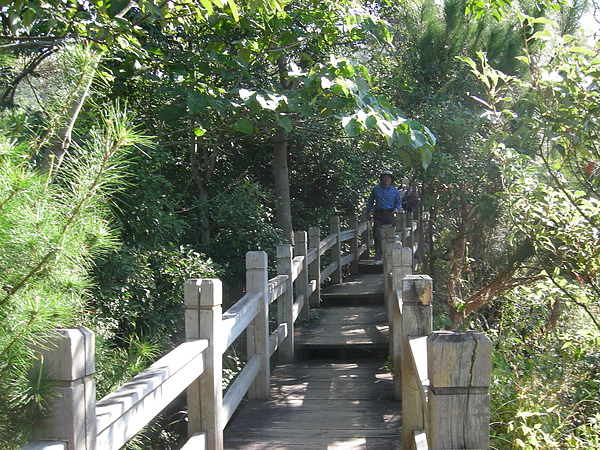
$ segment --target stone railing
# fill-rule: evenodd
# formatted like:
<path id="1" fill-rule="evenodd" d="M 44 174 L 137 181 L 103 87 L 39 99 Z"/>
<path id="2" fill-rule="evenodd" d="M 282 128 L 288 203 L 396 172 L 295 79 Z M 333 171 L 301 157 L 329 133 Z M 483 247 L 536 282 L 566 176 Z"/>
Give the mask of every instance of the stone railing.
<path id="1" fill-rule="evenodd" d="M 412 248 L 404 247 L 402 240 L 393 229 L 384 230 L 384 281 L 386 306 L 390 328 L 390 358 L 393 366 L 395 399 L 402 401 L 402 446 L 403 450 L 448 449 L 488 449 L 489 442 L 490 401 L 488 391 L 491 375 L 491 361 L 492 343 L 482 332 L 432 331 L 432 304 L 433 284 L 429 275 L 413 275 L 414 260 Z"/>
<path id="2" fill-rule="evenodd" d="M 57 330 L 53 344 L 40 351 L 49 377 L 58 387 L 58 395 L 52 407 L 52 413 L 35 433 L 37 440 L 23 448 L 27 450 L 53 449 L 112 450 L 120 448 L 183 392 L 187 393 L 189 439 L 184 449 L 221 449 L 223 445 L 223 430 L 242 398 L 266 399 L 269 395 L 269 358 L 277 351 L 278 361 L 289 362 L 294 356 L 294 325 L 299 317 L 309 319 L 309 306 L 319 306 L 321 285 L 325 280 L 340 284 L 345 266 L 348 273 L 357 273 L 359 259 L 369 256 L 370 228 L 368 221 L 359 222 L 357 217 L 350 218 L 348 230 L 340 230 L 340 217 L 332 216 L 329 235 L 321 240 L 319 228 L 295 233 L 295 245 L 280 245 L 277 249 L 277 275 L 268 280 L 268 260 L 265 252 L 248 252 L 246 260 L 246 294 L 226 311 L 222 312 L 222 281 L 214 279 L 189 279 L 184 286 L 186 342 L 182 344 L 118 389 L 96 403 L 94 380 L 94 334 L 86 328 Z M 222 390 L 222 355 L 243 333 L 247 339 L 247 363 L 224 394 Z M 269 310 L 276 307 L 278 321 L 270 333 Z M 331 262 L 325 268 L 321 268 L 323 255 Z"/>

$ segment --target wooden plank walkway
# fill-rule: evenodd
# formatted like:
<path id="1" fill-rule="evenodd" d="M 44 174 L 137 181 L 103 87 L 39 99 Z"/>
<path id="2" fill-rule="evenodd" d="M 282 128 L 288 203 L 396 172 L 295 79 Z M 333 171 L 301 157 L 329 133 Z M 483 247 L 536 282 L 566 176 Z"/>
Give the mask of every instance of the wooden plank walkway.
<path id="1" fill-rule="evenodd" d="M 341 285 L 330 286 L 322 291 L 323 307 L 318 309 L 320 318 L 297 331 L 295 338 L 299 362 L 277 366 L 271 376 L 271 399 L 267 401 L 248 401 L 224 431 L 225 449 L 269 450 L 298 449 L 401 449 L 401 404 L 393 400 L 393 382 L 391 374 L 384 366 L 388 344 L 388 327 L 383 304 L 383 279 L 381 273 L 364 273 L 345 279 Z"/>
<path id="2" fill-rule="evenodd" d="M 266 402 L 249 401 L 234 420 L 225 430 L 225 449 L 268 450 L 301 449 L 307 450 L 338 449 L 401 449 L 400 413 L 401 409 L 400 403 L 393 401 L 393 383 L 388 371 L 375 361 L 318 361 L 314 360 L 276 367 L 272 380 L 272 399 Z"/>

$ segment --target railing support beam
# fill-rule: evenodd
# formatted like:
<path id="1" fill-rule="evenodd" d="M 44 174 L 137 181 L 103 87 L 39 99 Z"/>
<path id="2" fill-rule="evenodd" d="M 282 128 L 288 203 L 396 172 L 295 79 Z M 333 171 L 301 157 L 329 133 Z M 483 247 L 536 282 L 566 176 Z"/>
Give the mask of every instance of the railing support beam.
<path id="1" fill-rule="evenodd" d="M 320 228 L 316 227 L 309 228 L 308 243 L 309 248 L 314 251 L 314 257 L 309 266 L 309 276 L 310 282 L 314 284 L 314 288 L 310 296 L 310 307 L 319 307 L 321 304 L 321 265 L 320 242 Z"/>
<path id="2" fill-rule="evenodd" d="M 436 331 L 427 338 L 429 377 L 429 427 L 428 436 L 429 446 L 432 450 L 455 448 L 478 449 L 487 449 L 489 445 L 490 400 L 488 391 L 491 375 L 491 367 L 492 341 L 481 332 Z"/>
<path id="3" fill-rule="evenodd" d="M 303 256 L 302 269 L 296 281 L 297 291 L 298 295 L 304 299 L 304 303 L 300 315 L 305 321 L 309 321 L 310 316 L 309 307 L 309 281 L 308 274 L 307 255 L 308 251 L 307 234 L 305 231 L 295 232 L 295 241 L 294 252 L 295 256 Z"/>
<path id="4" fill-rule="evenodd" d="M 269 306 L 268 283 L 268 263 L 267 254 L 263 251 L 254 251 L 246 253 L 246 288 L 247 292 L 258 292 L 262 293 L 262 297 L 260 301 L 259 312 L 255 319 L 248 328 L 247 349 L 248 358 L 257 353 L 261 358 L 260 370 L 248 392 L 248 399 L 266 400 L 269 398 L 270 382 L 270 366 L 269 333 L 268 312 Z"/>
<path id="5" fill-rule="evenodd" d="M 292 246 L 289 244 L 282 244 L 277 246 L 277 275 L 287 275 L 285 283 L 286 287 L 283 296 L 277 302 L 277 306 L 278 322 L 287 324 L 288 335 L 279 347 L 278 355 L 281 362 L 286 363 L 292 362 L 294 358 L 294 347 L 295 349 L 294 336 L 293 287 L 291 274 L 292 256 Z"/>
<path id="6" fill-rule="evenodd" d="M 42 370 L 47 376 L 49 381 L 56 383 L 56 395 L 52 403 L 51 409 L 52 413 L 44 419 L 40 427 L 34 430 L 34 437 L 45 442 L 40 444 L 45 448 L 50 444 L 44 441 L 60 441 L 68 443 L 68 448 L 87 450 L 95 450 L 96 442 L 95 383 L 93 379 L 94 367 L 94 333 L 85 327 L 61 329 L 54 330 L 49 343 L 35 352 L 41 357 L 35 364 L 35 370 Z M 25 448 L 36 448 L 35 441 Z"/>
<path id="7" fill-rule="evenodd" d="M 390 330 L 389 334 L 390 346 L 390 355 L 392 355 L 392 365 L 394 369 L 394 394 L 395 400 L 400 401 L 402 397 L 402 337 L 401 316 L 398 291 L 402 294 L 404 278 L 412 274 L 412 261 L 413 257 L 411 248 L 395 248 L 392 252 L 392 269 L 391 274 L 392 290 L 392 294 L 389 311 L 391 311 L 389 316 Z"/>
<path id="8" fill-rule="evenodd" d="M 332 283 L 337 284 L 341 284 L 343 280 L 342 259 L 341 243 L 340 234 L 340 217 L 335 215 L 330 217 L 330 233 L 336 236 L 335 245 L 331 249 L 331 257 L 332 263 L 337 263 L 337 269 L 332 273 L 331 278 Z"/>
<path id="9" fill-rule="evenodd" d="M 219 333 L 219 326 L 222 322 L 222 282 L 217 279 L 193 279 L 186 281 L 184 288 L 186 340 L 207 339 L 210 343 L 205 353 L 205 370 L 195 382 L 191 383 L 187 390 L 188 422 L 188 436 L 192 437 L 197 433 L 206 432 L 206 442 L 209 449 L 223 450 L 223 444 L 222 391 L 222 370 L 223 340 Z"/>
<path id="10" fill-rule="evenodd" d="M 426 429 L 428 417 L 423 403 L 419 397 L 422 392 L 422 383 L 412 365 L 411 351 L 409 341 L 411 337 L 428 336 L 432 331 L 432 299 L 433 283 L 431 278 L 427 275 L 410 275 L 403 278 L 402 297 L 402 318 L 401 322 L 402 344 L 401 352 L 403 356 L 402 361 L 402 438 L 403 450 L 414 450 L 414 435 L 416 431 Z"/>

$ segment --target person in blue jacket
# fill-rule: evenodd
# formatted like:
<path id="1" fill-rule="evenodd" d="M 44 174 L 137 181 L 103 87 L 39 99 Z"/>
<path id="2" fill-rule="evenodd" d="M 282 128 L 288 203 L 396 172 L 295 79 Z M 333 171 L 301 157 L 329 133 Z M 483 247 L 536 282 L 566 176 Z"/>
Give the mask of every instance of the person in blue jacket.
<path id="1" fill-rule="evenodd" d="M 382 264 L 382 249 L 381 226 L 395 226 L 395 213 L 398 213 L 402 208 L 402 200 L 398 189 L 393 185 L 394 179 L 392 172 L 385 170 L 380 175 L 380 183 L 373 187 L 368 202 L 366 211 L 368 215 L 374 210 L 373 219 L 373 233 L 375 244 L 375 264 Z"/>

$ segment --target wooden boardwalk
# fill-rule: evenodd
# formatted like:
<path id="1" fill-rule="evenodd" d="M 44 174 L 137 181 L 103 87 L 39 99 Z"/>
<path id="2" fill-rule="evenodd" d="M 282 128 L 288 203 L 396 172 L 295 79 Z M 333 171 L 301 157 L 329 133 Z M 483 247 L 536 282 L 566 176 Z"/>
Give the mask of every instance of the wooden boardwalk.
<path id="1" fill-rule="evenodd" d="M 342 285 L 331 286 L 322 292 L 323 307 L 318 309 L 320 319 L 296 331 L 297 363 L 276 366 L 271 379 L 271 399 L 267 401 L 249 401 L 225 429 L 225 449 L 316 449 L 401 449 L 401 404 L 393 400 L 393 383 L 391 375 L 384 364 L 387 357 L 388 329 L 383 303 L 383 278 L 381 273 L 367 273 L 347 278 Z"/>

